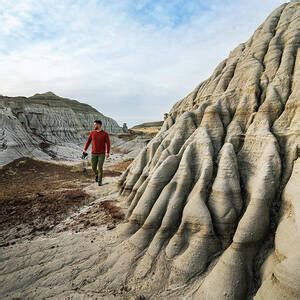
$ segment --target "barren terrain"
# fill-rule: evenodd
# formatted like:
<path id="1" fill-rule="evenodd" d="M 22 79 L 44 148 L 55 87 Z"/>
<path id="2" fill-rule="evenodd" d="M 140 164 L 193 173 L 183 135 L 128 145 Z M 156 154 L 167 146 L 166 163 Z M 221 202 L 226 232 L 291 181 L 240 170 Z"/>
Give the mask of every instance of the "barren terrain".
<path id="1" fill-rule="evenodd" d="M 16 243 L 19 238 L 32 238 L 37 235 L 44 234 L 52 230 L 61 222 L 71 215 L 79 212 L 82 207 L 89 206 L 90 210 L 87 211 L 84 216 L 76 216 L 72 228 L 81 229 L 88 226 L 95 226 L 112 222 L 117 222 L 123 219 L 124 215 L 109 201 L 102 202 L 97 204 L 92 202 L 97 198 L 97 194 L 92 194 L 84 190 L 92 184 L 94 178 L 91 169 L 84 170 L 80 164 L 76 166 L 69 166 L 61 164 L 55 164 L 28 158 L 20 158 L 5 166 L 1 171 L 0 180 L 0 218 L 1 242 L 0 246 L 5 246 Z M 105 170 L 104 175 L 107 181 L 112 177 L 118 176 L 130 162 L 131 160 L 119 163 Z M 96 217 L 97 213 L 101 214 L 101 218 Z M 95 184 L 94 189 L 100 189 Z"/>
<path id="2" fill-rule="evenodd" d="M 104 185 L 100 187 L 94 181 L 94 177 L 89 167 L 85 170 L 86 164 L 65 165 L 61 163 L 52 163 L 26 158 L 20 158 L 7 165 L 1 170 L 0 181 L 1 192 L 0 197 L 1 242 L 0 261 L 0 298 L 17 298 L 54 296 L 59 297 L 74 295 L 117 295 L 118 292 L 85 291 L 84 287 L 87 283 L 87 273 L 94 272 L 97 267 L 97 262 L 105 258 L 110 248 L 109 244 L 116 239 L 109 239 L 116 226 L 125 219 L 124 207 L 117 201 L 117 176 L 129 166 L 132 160 L 126 158 L 115 163 L 111 161 L 105 165 L 104 178 Z M 120 287 L 119 295 L 127 292 Z M 66 278 L 61 281 L 61 276 Z"/>

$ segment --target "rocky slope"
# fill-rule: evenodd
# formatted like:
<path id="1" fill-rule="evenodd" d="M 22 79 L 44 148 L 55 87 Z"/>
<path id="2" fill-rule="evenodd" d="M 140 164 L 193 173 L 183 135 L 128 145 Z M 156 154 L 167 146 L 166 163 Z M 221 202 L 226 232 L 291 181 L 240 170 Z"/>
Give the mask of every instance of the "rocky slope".
<path id="1" fill-rule="evenodd" d="M 53 158 L 64 159 L 68 160 L 79 156 L 82 146 L 95 119 L 101 119 L 106 130 L 111 133 L 122 133 L 123 131 L 116 121 L 100 113 L 89 105 L 72 100 L 56 96 L 55 94 L 49 92 L 44 94 L 37 94 L 29 98 L 23 97 L 10 97 L 0 96 L 0 165 L 4 165 L 17 158 L 24 156 L 36 157 L 46 159 Z"/>
<path id="2" fill-rule="evenodd" d="M 160 131 L 128 168 L 120 180 L 121 194 L 129 206 L 127 221 L 121 229 L 122 241 L 101 267 L 101 279 L 106 289 L 114 289 L 125 283 L 149 295 L 171 296 L 190 295 L 198 299 L 244 299 L 254 297 L 258 299 L 300 299 L 300 204 L 299 200 L 300 108 L 300 4 L 298 0 L 282 5 L 272 13 L 247 42 L 240 45 L 230 53 L 229 57 L 219 64 L 211 76 L 186 97 L 175 104 Z"/>

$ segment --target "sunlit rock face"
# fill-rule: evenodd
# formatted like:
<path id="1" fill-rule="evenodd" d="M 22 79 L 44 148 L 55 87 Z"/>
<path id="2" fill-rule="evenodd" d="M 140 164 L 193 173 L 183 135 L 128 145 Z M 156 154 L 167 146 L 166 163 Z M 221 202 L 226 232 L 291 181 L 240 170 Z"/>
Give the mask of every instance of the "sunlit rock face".
<path id="1" fill-rule="evenodd" d="M 127 222 L 119 229 L 122 239 L 102 267 L 100 282 L 104 282 L 107 289 L 114 289 L 124 283 L 149 296 L 170 296 L 189 295 L 197 299 L 243 299 L 254 297 L 258 299 L 300 299 L 300 167 L 299 163 L 300 129 L 300 1 L 294 1 L 278 7 L 255 32 L 250 39 L 233 50 L 227 59 L 220 63 L 211 76 L 188 95 L 173 106 L 160 131 L 123 174 L 120 180 L 120 196 L 128 205 Z"/>
<path id="2" fill-rule="evenodd" d="M 115 120 L 105 116 L 87 104 L 81 103 L 77 101 L 59 97 L 50 92 L 44 94 L 37 94 L 29 98 L 21 97 L 0 97 L 0 165 L 3 165 L 17 158 L 24 156 L 29 156 L 48 159 L 50 158 L 67 159 L 71 159 L 78 156 L 89 131 L 92 127 L 94 119 L 101 119 L 106 130 L 110 133 L 119 133 L 124 132 Z"/>

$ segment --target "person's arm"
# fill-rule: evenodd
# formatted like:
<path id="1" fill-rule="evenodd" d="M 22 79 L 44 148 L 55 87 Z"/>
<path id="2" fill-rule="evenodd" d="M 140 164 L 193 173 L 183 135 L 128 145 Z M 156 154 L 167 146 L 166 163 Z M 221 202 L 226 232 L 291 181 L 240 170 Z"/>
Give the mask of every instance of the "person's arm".
<path id="1" fill-rule="evenodd" d="M 92 133 L 90 133 L 87 141 L 84 147 L 84 152 L 86 152 L 92 140 Z"/>
<path id="2" fill-rule="evenodd" d="M 108 134 L 106 134 L 106 157 L 109 158 L 110 152 L 110 139 Z"/>

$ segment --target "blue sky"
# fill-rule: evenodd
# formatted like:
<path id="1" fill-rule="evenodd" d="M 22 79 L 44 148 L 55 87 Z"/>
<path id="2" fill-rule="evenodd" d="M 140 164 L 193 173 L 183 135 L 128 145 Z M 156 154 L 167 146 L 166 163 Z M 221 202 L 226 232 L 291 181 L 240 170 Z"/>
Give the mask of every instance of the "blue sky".
<path id="1" fill-rule="evenodd" d="M 29 96 L 41 92 L 52 91 L 58 95 L 75 99 L 88 103 L 120 123 L 127 122 L 130 126 L 147 121 L 160 120 L 176 101 L 184 96 L 200 82 L 208 77 L 219 62 L 228 56 L 229 52 L 239 44 L 246 41 L 257 27 L 276 7 L 285 2 L 280 0 L 210 0 L 173 0 L 105 0 L 0 0 L 0 79 L 1 85 L 0 94 L 12 96 L 19 95 Z"/>

